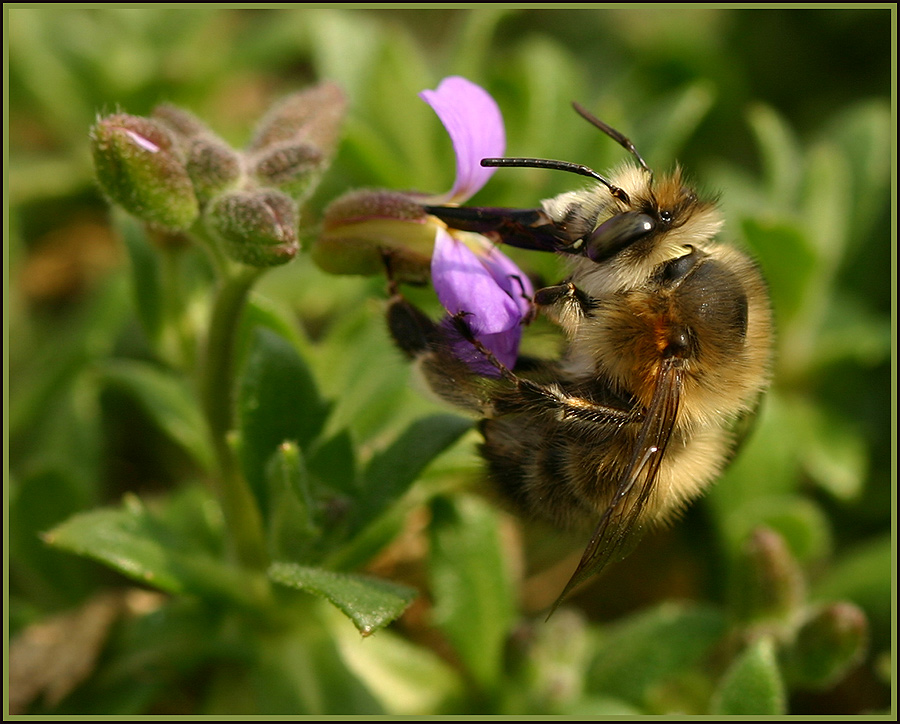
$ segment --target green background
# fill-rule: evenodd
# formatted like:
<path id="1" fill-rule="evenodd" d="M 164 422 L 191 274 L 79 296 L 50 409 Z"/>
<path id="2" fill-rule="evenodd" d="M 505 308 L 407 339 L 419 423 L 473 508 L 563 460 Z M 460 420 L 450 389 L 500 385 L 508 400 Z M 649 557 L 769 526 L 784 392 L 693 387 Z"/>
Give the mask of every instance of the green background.
<path id="1" fill-rule="evenodd" d="M 33 9 L 8 7 L 8 230 L 6 235 L 8 370 L 10 636 L 126 583 L 124 578 L 41 543 L 38 536 L 81 510 L 119 503 L 128 492 L 150 501 L 168 496 L 197 471 L 185 438 L 115 380 L 130 379 L 116 363 L 152 358 L 129 291 L 130 261 L 93 179 L 87 133 L 98 114 L 121 111 L 144 116 L 160 101 L 185 106 L 237 147 L 272 100 L 321 79 L 338 81 L 350 99 L 343 144 L 322 184 L 303 210 L 300 232 L 308 245 L 327 202 L 356 187 L 443 191 L 452 185 L 453 154 L 436 119 L 416 94 L 452 74 L 464 75 L 492 92 L 504 114 L 509 155 L 565 159 L 603 170 L 622 161 L 623 151 L 570 111 L 575 99 L 630 137 L 653 168 L 670 168 L 676 158 L 703 189 L 720 192 L 728 237 L 756 254 L 770 284 L 778 333 L 773 385 L 747 448 L 722 480 L 671 529 L 649 535 L 630 558 L 581 591 L 548 625 L 539 614 L 564 583 L 582 539 L 524 525 L 471 493 L 481 488 L 474 432 L 439 458 L 405 500 L 406 533 L 387 555 L 360 557 L 372 572 L 426 592 L 376 649 L 356 650 L 359 639 L 346 621 L 334 622 L 334 636 L 309 632 L 305 660 L 287 643 L 250 656 L 220 651 L 182 660 L 153 685 L 129 698 L 102 667 L 117 659 L 100 657 L 95 676 L 61 703 L 31 705 L 52 713 L 497 713 L 501 714 L 700 713 L 714 689 L 723 708 L 728 686 L 661 654 L 654 669 L 640 653 L 657 634 L 670 652 L 690 648 L 677 637 L 696 629 L 695 642 L 718 637 L 733 611 L 729 584 L 749 532 L 763 524 L 779 533 L 805 577 L 809 601 L 849 600 L 864 610 L 869 622 L 868 654 L 845 678 L 822 691 L 792 686 L 784 711 L 815 714 L 887 711 L 890 704 L 893 487 L 895 476 L 892 286 L 896 233 L 888 201 L 894 148 L 893 102 L 895 9 L 764 10 L 699 8 L 402 10 L 358 9 Z M 322 394 L 334 403 L 332 427 L 346 432 L 361 461 L 384 449 L 414 418 L 447 410 L 412 388 L 381 320 L 384 280 L 328 277 L 302 255 L 266 276 L 258 291 L 292 321 Z M 551 171 L 499 171 L 472 203 L 530 208 L 545 197 L 578 187 L 580 179 Z M 299 679 L 250 703 L 235 692 L 244 675 L 256 683 L 283 666 L 317 671 L 318 696 L 294 698 Z M 122 629 L 112 645 L 141 673 L 140 644 L 154 638 L 150 624 Z M 621 668 L 661 674 L 624 678 L 595 651 L 616 651 L 617 634 L 634 655 Z M 551 280 L 560 272 L 554 260 L 518 252 L 519 264 Z M 204 639 L 202 616 L 184 616 L 182 642 Z M 767 667 L 771 650 L 749 648 L 744 668 Z M 498 594 L 489 577 L 501 570 L 515 592 Z M 158 651 L 146 658 L 157 667 L 183 654 Z M 99 396 L 87 391 L 100 368 L 106 381 Z M 459 587 L 484 598 L 453 603 Z M 427 290 L 409 294 L 434 311 Z"/>

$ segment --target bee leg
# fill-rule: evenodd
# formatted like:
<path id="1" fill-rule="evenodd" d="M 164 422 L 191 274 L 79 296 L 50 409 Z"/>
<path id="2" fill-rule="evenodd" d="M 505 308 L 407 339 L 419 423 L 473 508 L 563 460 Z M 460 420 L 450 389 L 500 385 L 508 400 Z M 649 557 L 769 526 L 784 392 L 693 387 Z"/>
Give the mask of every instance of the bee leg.
<path id="1" fill-rule="evenodd" d="M 519 377 L 517 381 L 517 394 L 513 398 L 507 397 L 497 407 L 497 412 L 501 414 L 529 411 L 533 412 L 542 410 L 551 414 L 558 422 L 580 426 L 585 429 L 596 426 L 621 425 L 628 423 L 640 422 L 643 418 L 642 410 L 624 402 L 599 403 L 585 396 L 570 394 L 559 384 L 543 384 Z"/>
<path id="2" fill-rule="evenodd" d="M 578 288 L 571 281 L 561 284 L 536 290 L 533 300 L 535 307 L 544 311 L 547 316 L 558 324 L 571 336 L 575 331 L 580 321 L 587 317 L 596 306 L 596 301 Z"/>
<path id="3" fill-rule="evenodd" d="M 496 368 L 502 377 L 516 384 L 519 382 L 519 378 L 501 362 L 495 356 L 482 342 L 475 337 L 465 319 L 468 313 L 463 311 L 451 316 L 450 319 L 455 328 L 465 341 L 473 346 L 492 366 Z"/>

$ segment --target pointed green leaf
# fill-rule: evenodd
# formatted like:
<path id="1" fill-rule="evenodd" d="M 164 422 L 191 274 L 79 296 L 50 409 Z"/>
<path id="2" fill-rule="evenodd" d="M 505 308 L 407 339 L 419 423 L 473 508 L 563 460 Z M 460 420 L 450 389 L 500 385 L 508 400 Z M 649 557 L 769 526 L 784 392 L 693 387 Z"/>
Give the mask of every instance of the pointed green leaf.
<path id="1" fill-rule="evenodd" d="M 284 441 L 295 442 L 304 450 L 320 433 L 329 407 L 320 397 L 314 380 L 307 366 L 291 343 L 268 329 L 261 328 L 256 331 L 241 383 L 238 398 L 241 439 L 240 456 L 246 478 L 257 496 L 263 511 L 270 510 L 266 488 L 265 465 Z"/>
<path id="2" fill-rule="evenodd" d="M 505 641 L 516 618 L 516 596 L 508 563 L 505 559 L 496 512 L 485 503 L 474 498 L 464 498 L 454 501 L 440 498 L 433 501 L 430 574 L 435 605 L 434 610 L 435 624 L 445 632 L 476 681 L 487 690 L 497 685 L 503 670 L 502 662 Z"/>
<path id="3" fill-rule="evenodd" d="M 684 674 L 685 670 L 700 664 L 714 645 L 725 634 L 726 624 L 724 613 L 710 607 L 667 603 L 645 612 L 640 613 L 612 627 L 607 635 L 601 642 L 588 675 L 588 690 L 598 695 L 611 696 L 645 709 L 653 699 L 654 692 L 667 683 Z"/>
<path id="4" fill-rule="evenodd" d="M 133 396 L 161 430 L 193 457 L 204 468 L 211 469 L 213 457 L 207 435 L 205 423 L 190 387 L 180 378 L 155 365 L 140 361 L 119 359 L 105 361 L 99 367 L 100 379 L 107 384 L 118 386 Z"/>
<path id="5" fill-rule="evenodd" d="M 763 159 L 771 198 L 787 210 L 791 210 L 796 200 L 801 174 L 803 167 L 801 150 L 792 130 L 778 113 L 768 106 L 758 105 L 750 110 L 749 120 Z"/>
<path id="6" fill-rule="evenodd" d="M 359 530 L 366 524 L 374 520 L 389 506 L 404 494 L 433 459 L 445 450 L 472 426 L 471 420 L 454 415 L 439 414 L 417 420 L 410 425 L 391 446 L 373 458 L 363 473 L 360 492 L 355 504 L 355 516 L 351 529 Z"/>
<path id="7" fill-rule="evenodd" d="M 308 552 L 309 541 L 319 532 L 314 520 L 313 500 L 311 495 L 309 474 L 302 452 L 294 442 L 284 442 L 269 461 L 266 469 L 268 497 L 271 502 L 268 533 L 270 553 L 274 558 L 303 559 Z"/>
<path id="8" fill-rule="evenodd" d="M 713 698 L 711 709 L 711 714 L 728 715 L 766 715 L 777 716 L 786 714 L 785 689 L 776 659 L 774 641 L 769 638 L 761 638 L 746 649 L 732 664 L 723 678 Z"/>
<path id="9" fill-rule="evenodd" d="M 334 621 L 328 620 L 328 627 L 348 668 L 361 679 L 389 714 L 410 716 L 432 715 L 436 712 L 445 711 L 447 702 L 458 700 L 464 689 L 463 681 L 459 672 L 428 647 L 417 645 L 388 629 L 361 644 L 358 635 L 348 627 L 342 616 L 332 608 Z"/>
<path id="10" fill-rule="evenodd" d="M 138 318 L 148 339 L 154 344 L 159 339 L 162 329 L 164 313 L 163 291 L 159 255 L 159 250 L 154 249 L 147 238 L 143 225 L 132 216 L 116 208 L 113 215 L 117 227 L 122 237 L 131 262 L 131 269 L 134 299 Z"/>
<path id="11" fill-rule="evenodd" d="M 379 579 L 355 574 L 339 573 L 323 569 L 302 566 L 292 563 L 276 562 L 269 568 L 268 576 L 277 583 L 309 592 L 327 599 L 350 618 L 363 636 L 367 636 L 398 618 L 418 594 L 414 589 Z"/>
<path id="12" fill-rule="evenodd" d="M 261 581 L 253 579 L 252 574 L 228 566 L 213 556 L 194 538 L 176 529 L 146 509 L 137 498 L 131 497 L 123 509 L 104 508 L 76 515 L 44 535 L 45 543 L 96 560 L 139 582 L 173 593 L 193 593 L 205 598 L 230 601 L 252 606 Z"/>
<path id="13" fill-rule="evenodd" d="M 809 236 L 794 224 L 754 218 L 748 218 L 742 221 L 742 231 L 747 241 L 758 257 L 769 286 L 775 318 L 780 325 L 789 324 L 800 311 L 804 301 L 810 293 L 810 285 L 816 280 L 819 258 L 810 245 Z"/>
<path id="14" fill-rule="evenodd" d="M 327 486 L 343 493 L 356 493 L 356 451 L 349 430 L 344 429 L 315 447 L 310 454 L 308 462 L 309 470 Z"/>

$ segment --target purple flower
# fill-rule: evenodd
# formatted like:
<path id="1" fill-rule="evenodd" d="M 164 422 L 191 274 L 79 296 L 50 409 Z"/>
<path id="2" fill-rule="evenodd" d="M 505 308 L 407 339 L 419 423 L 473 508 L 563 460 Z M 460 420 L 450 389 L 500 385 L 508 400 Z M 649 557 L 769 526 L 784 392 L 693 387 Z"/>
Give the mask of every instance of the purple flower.
<path id="1" fill-rule="evenodd" d="M 443 80 L 436 90 L 424 90 L 419 96 L 428 103 L 438 116 L 450 136 L 456 156 L 456 179 L 451 191 L 443 195 L 430 197 L 428 202 L 433 205 L 464 202 L 482 188 L 494 172 L 494 168 L 480 166 L 482 158 L 502 156 L 505 150 L 505 132 L 501 113 L 495 101 L 483 88 L 460 76 L 451 76 Z"/>
<path id="2" fill-rule="evenodd" d="M 446 77 L 435 90 L 425 90 L 419 95 L 433 108 L 450 136 L 456 157 L 456 179 L 450 191 L 440 195 L 368 189 L 351 192 L 334 201 L 325 211 L 321 231 L 312 250 L 313 259 L 330 273 L 373 274 L 383 269 L 387 258 L 394 282 L 424 283 L 430 275 L 439 299 L 450 315 L 441 325 L 455 353 L 480 375 L 499 376 L 499 370 L 471 340 L 471 336 L 507 368 L 513 367 L 517 356 L 523 321 L 528 317 L 533 289 L 526 275 L 483 235 L 446 228 L 446 223 L 426 212 L 424 207 L 463 203 L 483 187 L 496 169 L 481 166 L 481 159 L 505 154 L 505 134 L 502 116 L 496 102 L 483 88 L 459 76 Z M 471 333 L 468 340 L 451 317 L 463 320 Z"/>
<path id="3" fill-rule="evenodd" d="M 528 316 L 533 288 L 526 275 L 484 236 L 438 228 L 431 263 L 432 282 L 441 303 L 451 315 L 462 315 L 473 336 L 505 366 L 511 369 L 517 357 L 523 320 Z M 428 199 L 428 204 L 457 203 L 467 200 L 487 182 L 495 169 L 480 166 L 481 158 L 502 156 L 505 149 L 505 135 L 502 117 L 496 102 L 480 87 L 462 77 L 445 78 L 435 91 L 422 91 L 421 96 L 434 110 L 450 135 L 456 156 L 457 175 L 450 193 Z M 499 376 L 499 371 L 470 342 L 460 337 L 452 340 L 454 352 L 475 371 L 490 376 Z M 445 330 L 453 327 L 445 323 Z"/>

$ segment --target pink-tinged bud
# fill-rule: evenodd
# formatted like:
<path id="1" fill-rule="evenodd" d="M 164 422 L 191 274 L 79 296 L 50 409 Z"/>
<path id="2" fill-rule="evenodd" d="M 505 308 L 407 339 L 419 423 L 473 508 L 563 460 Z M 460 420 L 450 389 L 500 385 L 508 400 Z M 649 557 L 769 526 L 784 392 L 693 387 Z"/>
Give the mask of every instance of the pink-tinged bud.
<path id="1" fill-rule="evenodd" d="M 99 120 L 91 130 L 91 143 L 97 178 L 102 189 L 109 198 L 130 213 L 147 222 L 172 230 L 184 229 L 190 226 L 198 216 L 199 208 L 190 178 L 171 132 L 159 121 L 123 114 L 116 114 Z"/>
<path id="2" fill-rule="evenodd" d="M 328 164 L 328 158 L 320 149 L 306 142 L 301 141 L 296 143 L 288 142 L 268 146 L 249 161 L 250 172 L 261 185 L 278 188 L 299 201 L 306 197 L 315 187 L 321 173 Z"/>
<path id="3" fill-rule="evenodd" d="M 212 197 L 221 192 L 235 187 L 241 177 L 241 158 L 237 153 L 213 136 L 200 136 L 189 141 L 186 166 L 187 171 L 193 183 L 195 192 L 201 205 L 206 204 Z"/>
<path id="4" fill-rule="evenodd" d="M 304 142 L 318 149 L 325 155 L 330 155 L 336 146 L 346 108 L 346 99 L 341 89 L 335 83 L 323 83 L 314 87 L 288 96 L 273 106 L 262 119 L 248 150 L 256 151 L 285 142 Z"/>
<path id="5" fill-rule="evenodd" d="M 856 605 L 846 602 L 837 602 L 821 608 L 807 619 L 800 627 L 792 646 L 785 652 L 785 669 L 792 682 L 807 688 L 827 688 L 841 680 L 864 657 L 868 636 L 868 624 L 864 613 Z"/>
<path id="6" fill-rule="evenodd" d="M 291 260 L 299 250 L 299 243 L 297 234 L 298 214 L 296 203 L 288 196 L 276 190 L 265 189 L 256 191 L 242 191 L 226 192 L 213 200 L 204 213 L 207 226 L 222 243 L 224 252 L 234 260 L 252 266 L 263 267 L 279 265 Z"/>
<path id="7" fill-rule="evenodd" d="M 787 623 L 802 604 L 805 594 L 804 579 L 798 563 L 781 536 L 771 529 L 760 527 L 755 530 L 745 545 L 736 568 L 734 609 L 740 621 L 748 623 L 763 622 Z"/>
<path id="8" fill-rule="evenodd" d="M 335 274 L 376 275 L 388 271 L 394 280 L 415 283 L 428 281 L 430 274 L 430 263 L 437 228 L 435 219 L 427 214 L 421 206 L 402 193 L 378 190 L 362 190 L 349 193 L 336 200 L 326 209 L 320 234 L 311 251 L 313 259 L 324 271 Z"/>

